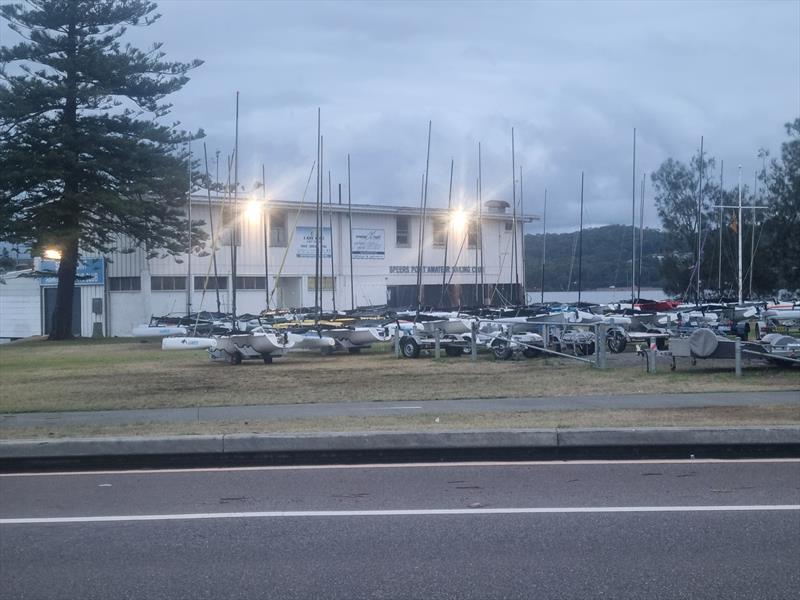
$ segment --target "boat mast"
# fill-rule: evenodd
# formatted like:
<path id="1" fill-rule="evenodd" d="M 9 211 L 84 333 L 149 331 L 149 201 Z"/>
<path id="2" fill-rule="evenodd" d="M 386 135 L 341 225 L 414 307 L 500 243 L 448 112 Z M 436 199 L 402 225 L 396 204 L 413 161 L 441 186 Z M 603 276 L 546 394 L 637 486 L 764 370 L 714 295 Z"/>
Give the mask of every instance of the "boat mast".
<path id="1" fill-rule="evenodd" d="M 322 150 L 321 119 L 321 110 L 318 106 L 318 133 L 317 140 L 318 144 L 317 151 L 318 151 L 317 190 L 315 209 L 316 226 L 315 231 L 315 285 L 314 308 L 318 316 L 321 312 L 320 274 L 321 268 L 320 229 L 320 216 L 319 212 L 320 200 L 322 193 L 322 179 L 323 175 Z"/>
<path id="2" fill-rule="evenodd" d="M 218 282 L 218 271 L 216 253 L 216 240 L 214 227 L 213 212 L 211 193 L 210 177 L 208 169 L 208 160 L 206 142 L 203 143 L 207 195 L 208 201 L 210 234 L 211 238 L 212 256 L 212 262 L 215 281 Z M 221 312 L 221 305 L 218 285 L 215 285 L 217 313 Z M 217 155 L 217 171 L 218 169 L 218 153 Z"/>
<path id="3" fill-rule="evenodd" d="M 236 233 L 237 227 L 240 223 L 240 216 L 238 212 L 238 142 L 239 120 L 239 91 L 236 91 L 235 133 L 234 156 L 234 178 L 233 201 L 234 206 L 233 215 L 234 215 L 232 236 L 233 242 L 233 247 L 232 252 L 233 256 L 232 265 L 232 309 L 233 331 L 238 331 L 238 323 L 236 317 L 237 308 L 236 304 L 237 294 L 236 286 L 237 268 L 237 244 L 238 242 Z"/>
<path id="4" fill-rule="evenodd" d="M 754 185 L 752 199 L 752 213 L 751 236 L 750 262 L 749 269 L 749 288 L 748 299 L 753 300 L 753 271 L 754 263 L 755 241 L 756 215 L 756 201 L 757 179 L 757 171 L 754 171 Z"/>
<path id="5" fill-rule="evenodd" d="M 479 256 L 479 250 L 477 242 L 478 224 L 476 221 L 476 235 L 475 258 L 475 286 L 474 293 L 475 305 L 478 306 L 481 304 L 479 298 L 481 293 L 479 289 L 478 280 L 479 276 L 478 272 Z M 479 198 L 479 181 L 476 176 L 476 205 L 480 205 Z M 478 209 L 476 207 L 476 214 Z"/>
<path id="6" fill-rule="evenodd" d="M 702 230 L 702 199 L 703 177 L 703 161 L 704 155 L 703 144 L 704 140 L 702 135 L 701 138 L 698 195 L 697 230 L 698 230 L 697 247 L 696 282 L 696 303 L 698 306 L 700 302 L 701 282 L 701 270 L 702 248 L 701 232 Z"/>
<path id="7" fill-rule="evenodd" d="M 269 311 L 269 221 L 269 208 L 267 205 L 267 173 L 266 168 L 262 163 L 261 168 L 261 197 L 264 203 L 262 215 L 261 215 L 264 226 L 264 290 L 266 295 L 267 307 Z"/>
<path id="8" fill-rule="evenodd" d="M 336 283 L 335 278 L 334 255 L 333 232 L 332 218 L 333 218 L 332 192 L 331 181 L 331 173 L 329 169 L 328 175 L 329 183 L 329 216 L 330 238 L 331 267 L 332 289 L 332 304 L 333 312 L 336 313 Z"/>
<path id="9" fill-rule="evenodd" d="M 187 283 L 186 288 L 187 292 L 186 299 L 186 304 L 187 318 L 191 313 L 191 298 L 192 286 L 191 267 L 192 245 L 192 218 L 191 195 L 192 182 L 191 163 L 191 145 L 187 144 L 188 155 L 187 160 L 188 181 L 187 196 L 188 235 L 187 262 Z"/>
<path id="10" fill-rule="evenodd" d="M 512 159 L 512 223 L 513 227 L 512 250 L 510 279 L 511 289 L 510 299 L 512 304 L 516 304 L 517 288 L 519 282 L 515 264 L 517 257 L 517 229 L 516 206 L 516 179 L 514 129 L 512 126 L 511 133 Z"/>
<path id="11" fill-rule="evenodd" d="M 454 164 L 454 159 L 451 158 L 450 179 L 448 197 L 447 218 L 446 233 L 442 279 L 442 287 L 440 304 L 444 307 L 446 291 L 446 276 L 448 252 L 450 230 L 452 226 L 452 215 L 451 211 L 452 207 L 452 187 Z"/>
<path id="12" fill-rule="evenodd" d="M 423 245 L 427 202 L 427 194 L 429 171 L 430 145 L 431 139 L 432 121 L 429 120 L 429 126 L 426 161 L 426 167 L 423 185 L 423 194 L 421 218 L 420 230 L 419 251 L 418 278 L 419 282 L 418 289 L 418 298 L 417 315 L 418 315 L 422 304 L 423 296 L 422 273 L 424 254 L 424 243 Z"/>
<path id="13" fill-rule="evenodd" d="M 631 310 L 633 310 L 635 302 L 636 246 L 635 210 L 636 206 L 636 199 L 635 195 L 636 189 L 636 127 L 633 132 L 632 189 L 632 242 L 631 285 Z"/>
<path id="14" fill-rule="evenodd" d="M 482 309 L 485 301 L 486 293 L 484 279 L 484 264 L 483 243 L 482 224 L 483 226 L 482 215 L 482 173 L 481 150 L 481 144 L 479 141 L 478 148 L 478 235 L 478 245 L 480 248 L 479 254 L 480 258 L 480 293 L 479 304 Z"/>
<path id="15" fill-rule="evenodd" d="M 352 237 L 352 223 L 351 200 L 351 188 L 350 165 L 350 153 L 347 157 L 348 189 L 348 216 L 349 238 L 350 285 L 351 299 L 351 309 L 355 310 L 354 292 L 353 269 Z"/>
<path id="16" fill-rule="evenodd" d="M 718 290 L 720 297 L 720 301 L 722 298 L 722 252 L 723 244 L 722 246 L 723 238 L 723 204 L 724 194 L 723 187 L 724 183 L 723 180 L 724 160 L 720 160 L 720 181 L 719 194 L 720 198 L 719 203 L 720 207 L 719 220 L 719 239 L 718 262 Z"/>
<path id="17" fill-rule="evenodd" d="M 643 259 L 643 232 L 644 234 L 643 226 L 644 204 L 645 184 L 646 174 L 643 172 L 641 185 L 640 204 L 640 216 L 639 239 L 639 263 L 637 283 L 637 297 L 641 303 L 642 269 Z"/>
<path id="18" fill-rule="evenodd" d="M 738 241 L 738 305 L 743 305 L 743 289 L 742 266 L 742 168 L 739 164 L 738 171 L 738 221 L 737 225 Z"/>
<path id="19" fill-rule="evenodd" d="M 418 255 L 416 279 L 417 313 L 418 316 L 420 308 L 419 306 L 422 293 L 421 290 L 421 271 L 423 231 L 422 206 L 423 206 L 425 181 L 425 173 L 423 172 L 421 176 L 420 201 L 420 219 L 418 227 Z"/>
<path id="20" fill-rule="evenodd" d="M 542 259 L 541 270 L 541 280 L 540 284 L 541 290 L 541 303 L 544 304 L 544 285 L 545 275 L 546 253 L 546 225 L 547 203 L 547 188 L 545 188 L 544 193 L 543 227 Z"/>
<path id="21" fill-rule="evenodd" d="M 520 202 L 521 246 L 522 268 L 522 278 L 523 282 L 522 287 L 522 305 L 527 307 L 527 286 L 526 282 L 525 255 L 525 234 L 524 227 L 525 229 L 523 194 L 523 170 L 521 165 L 519 169 L 520 173 Z"/>
<path id="22" fill-rule="evenodd" d="M 579 247 L 578 254 L 578 305 L 580 305 L 582 288 L 582 244 L 583 222 L 584 189 L 584 173 L 582 170 L 581 177 L 580 213 L 580 222 L 578 242 Z"/>

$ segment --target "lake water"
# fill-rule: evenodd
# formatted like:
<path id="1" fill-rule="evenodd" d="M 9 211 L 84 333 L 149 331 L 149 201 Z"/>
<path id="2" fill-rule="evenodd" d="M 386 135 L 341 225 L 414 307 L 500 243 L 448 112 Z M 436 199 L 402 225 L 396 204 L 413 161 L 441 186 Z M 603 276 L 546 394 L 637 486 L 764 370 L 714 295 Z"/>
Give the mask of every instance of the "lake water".
<path id="1" fill-rule="evenodd" d="M 597 290 L 581 291 L 581 301 L 600 304 L 630 301 L 630 289 L 620 288 Z M 545 291 L 544 296 L 544 302 L 555 302 L 572 303 L 577 302 L 577 291 L 563 292 L 549 292 Z M 642 298 L 654 300 L 663 300 L 669 298 L 661 289 L 643 288 L 641 291 Z M 541 292 L 527 292 L 528 304 L 541 302 Z"/>

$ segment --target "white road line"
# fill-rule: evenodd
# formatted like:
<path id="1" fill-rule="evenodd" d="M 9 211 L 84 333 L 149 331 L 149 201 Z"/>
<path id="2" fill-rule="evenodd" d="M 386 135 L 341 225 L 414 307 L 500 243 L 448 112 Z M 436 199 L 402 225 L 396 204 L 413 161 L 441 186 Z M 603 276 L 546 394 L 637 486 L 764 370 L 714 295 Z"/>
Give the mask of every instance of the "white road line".
<path id="1" fill-rule="evenodd" d="M 375 407 L 376 410 L 407 410 L 422 409 L 422 406 L 393 406 L 389 407 Z"/>
<path id="2" fill-rule="evenodd" d="M 60 476 L 91 475 L 133 475 L 183 473 L 233 472 L 246 471 L 274 471 L 348 469 L 356 470 L 367 469 L 425 468 L 434 467 L 440 468 L 457 467 L 509 467 L 597 465 L 694 464 L 741 464 L 745 463 L 766 464 L 800 463 L 799 458 L 770 458 L 766 459 L 661 459 L 639 460 L 586 460 L 564 461 L 501 461 L 392 463 L 344 464 L 322 465 L 278 465 L 256 466 L 155 469 L 76 471 L 9 473 L 0 473 L 0 478 Z"/>
<path id="3" fill-rule="evenodd" d="M 393 516 L 437 516 L 468 515 L 472 516 L 493 515 L 597 513 L 650 513 L 689 512 L 733 512 L 796 511 L 800 510 L 800 505 L 718 505 L 716 506 L 657 506 L 559 507 L 505 508 L 375 510 L 331 511 L 277 511 L 175 514 L 95 516 L 77 517 L 10 518 L 0 519 L 0 525 L 29 524 L 56 524 L 79 523 L 191 520 L 265 518 L 350 517 Z"/>

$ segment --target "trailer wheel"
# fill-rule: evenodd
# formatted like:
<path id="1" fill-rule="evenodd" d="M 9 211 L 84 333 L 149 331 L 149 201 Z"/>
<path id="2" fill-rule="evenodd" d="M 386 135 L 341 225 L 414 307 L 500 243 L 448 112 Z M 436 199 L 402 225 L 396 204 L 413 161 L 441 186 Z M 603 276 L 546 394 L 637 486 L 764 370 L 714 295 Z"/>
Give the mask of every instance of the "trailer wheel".
<path id="1" fill-rule="evenodd" d="M 580 343 L 575 346 L 575 351 L 576 355 L 590 356 L 590 355 L 594 354 L 595 348 L 595 342 L 589 342 L 587 343 Z"/>
<path id="2" fill-rule="evenodd" d="M 262 359 L 265 365 L 266 364 L 272 364 L 273 362 L 273 357 L 269 354 L 262 354 Z"/>
<path id="3" fill-rule="evenodd" d="M 242 360 L 242 356 L 240 352 L 236 351 L 234 351 L 234 352 L 228 355 L 228 360 L 229 364 L 233 365 L 237 365 L 241 364 Z"/>
<path id="4" fill-rule="evenodd" d="M 461 353 L 465 355 L 470 355 L 472 352 L 472 343 L 471 339 L 465 339 L 466 345 L 462 346 L 461 349 Z"/>
<path id="5" fill-rule="evenodd" d="M 445 352 L 447 356 L 452 357 L 458 357 L 463 354 L 463 350 L 461 346 L 451 346 L 449 345 L 445 347 Z"/>
<path id="6" fill-rule="evenodd" d="M 607 348 L 613 353 L 621 353 L 625 351 L 627 344 L 626 336 L 619 330 L 610 332 L 607 337 Z"/>
<path id="7" fill-rule="evenodd" d="M 496 359 L 501 360 L 507 360 L 512 357 L 513 351 L 507 343 L 503 341 L 496 341 L 492 348 Z"/>
<path id="8" fill-rule="evenodd" d="M 420 348 L 418 344 L 412 337 L 407 337 L 401 341 L 401 348 L 403 356 L 407 358 L 418 358 L 420 354 Z"/>
<path id="9" fill-rule="evenodd" d="M 348 352 L 351 354 L 357 354 L 361 352 L 362 349 L 363 348 L 355 346 L 357 347 L 350 347 L 348 348 Z"/>

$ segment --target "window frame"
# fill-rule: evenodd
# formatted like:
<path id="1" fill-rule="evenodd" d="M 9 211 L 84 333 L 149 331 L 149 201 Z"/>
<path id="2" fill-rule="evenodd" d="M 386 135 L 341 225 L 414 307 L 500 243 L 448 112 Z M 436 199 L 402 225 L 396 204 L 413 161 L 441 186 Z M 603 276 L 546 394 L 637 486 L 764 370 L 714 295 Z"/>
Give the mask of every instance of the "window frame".
<path id="1" fill-rule="evenodd" d="M 407 215 L 397 215 L 395 221 L 396 228 L 395 237 L 395 247 L 400 248 L 411 248 L 411 217 Z M 401 232 L 400 221 L 405 220 L 405 235 L 406 241 L 401 243 L 399 239 Z"/>
<path id="2" fill-rule="evenodd" d="M 266 277 L 263 275 L 237 275 L 236 280 L 236 291 L 262 291 L 266 290 Z M 255 287 L 250 287 L 246 285 L 241 285 L 242 283 L 246 283 L 251 281 L 253 282 Z"/>
<path id="3" fill-rule="evenodd" d="M 196 290 L 219 290 L 228 291 L 228 276 L 209 276 L 208 279 L 209 285 L 205 285 L 206 276 L 196 275 L 193 278 L 193 289 Z M 219 285 L 220 281 L 225 284 L 221 287 Z M 216 284 L 216 288 L 211 284 Z"/>
<path id="4" fill-rule="evenodd" d="M 108 288 L 110 292 L 141 292 L 141 276 L 109 276 L 108 280 L 109 284 Z M 124 284 L 125 282 L 132 284 L 136 282 L 135 286 L 131 286 L 126 288 Z M 116 283 L 119 287 L 115 288 Z"/>
<path id="5" fill-rule="evenodd" d="M 448 237 L 448 227 L 449 223 L 447 219 L 443 217 L 434 217 L 432 220 L 432 228 L 431 232 L 432 240 L 432 246 L 435 248 L 443 248 L 447 245 Z"/>
<path id="6" fill-rule="evenodd" d="M 150 277 L 151 291 L 164 292 L 187 292 L 187 277 L 178 275 L 151 275 Z M 164 288 L 163 283 L 170 279 L 172 287 Z M 182 281 L 182 287 L 175 287 L 176 282 Z M 154 281 L 159 280 L 159 287 L 154 287 Z"/>
<path id="7" fill-rule="evenodd" d="M 284 210 L 271 210 L 269 214 L 269 247 L 278 248 L 286 248 L 288 245 L 288 213 Z"/>
<path id="8" fill-rule="evenodd" d="M 322 286 L 321 291 L 325 292 L 329 292 L 333 291 L 335 284 L 336 277 L 327 276 L 323 275 L 322 280 Z M 315 282 L 317 277 L 313 276 L 307 276 L 307 291 L 312 292 L 316 291 Z M 325 284 L 330 284 L 330 288 L 329 286 Z"/>

